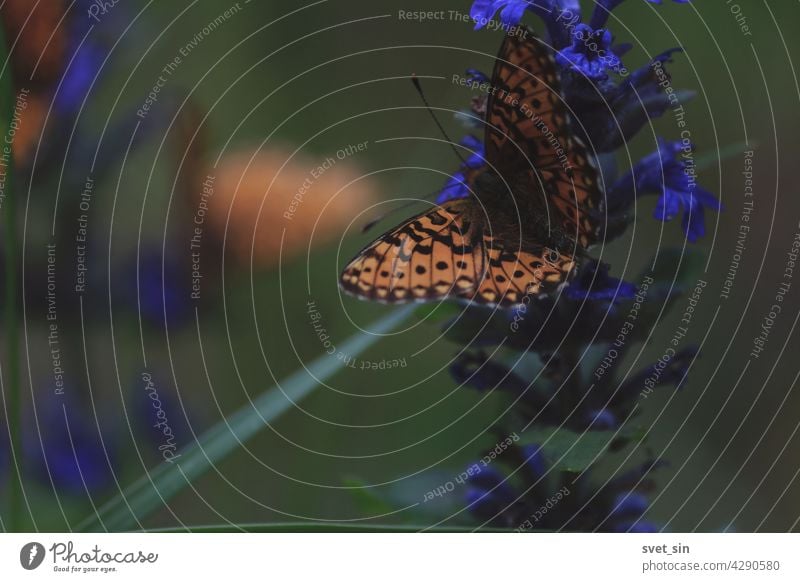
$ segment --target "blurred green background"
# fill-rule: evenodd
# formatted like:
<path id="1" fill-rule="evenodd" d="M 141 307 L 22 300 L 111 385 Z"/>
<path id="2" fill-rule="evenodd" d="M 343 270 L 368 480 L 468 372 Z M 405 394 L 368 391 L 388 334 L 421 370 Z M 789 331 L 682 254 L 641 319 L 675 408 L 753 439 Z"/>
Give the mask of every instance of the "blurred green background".
<path id="1" fill-rule="evenodd" d="M 32 401 L 53 395 L 43 293 L 47 248 L 57 195 L 60 250 L 59 323 L 68 388 L 89 408 L 88 389 L 103 434 L 112 435 L 117 482 L 122 487 L 159 462 L 159 451 L 134 411 L 148 402 L 140 375 L 148 369 L 161 393 L 174 396 L 166 412 L 183 444 L 323 351 L 306 310 L 312 299 L 333 342 L 339 343 L 392 308 L 340 296 L 335 282 L 342 265 L 376 233 L 361 235 L 358 228 L 381 211 L 352 206 L 321 245 L 286 247 L 282 265 L 221 252 L 221 241 L 204 232 L 202 298 L 188 304 L 186 317 L 165 327 L 144 322 L 108 290 L 136 284 L 115 271 L 117 262 L 144 246 L 177 251 L 176 270 L 191 267 L 187 243 L 204 173 L 233 152 L 300 151 L 300 175 L 347 145 L 368 141 L 367 150 L 347 160 L 371 176 L 374 200 L 424 197 L 439 188 L 456 164 L 407 78 L 412 72 L 424 78 L 431 105 L 454 110 L 466 108 L 472 95 L 448 80 L 468 67 L 489 70 L 501 36 L 450 20 L 422 23 L 399 20 L 398 10 L 469 10 L 469 2 L 321 2 L 307 7 L 289 2 L 239 2 L 240 10 L 199 43 L 170 77 L 129 155 L 116 157 L 97 170 L 89 231 L 96 258 L 90 273 L 93 291 L 84 298 L 83 339 L 79 300 L 70 288 L 74 211 L 88 167 L 76 149 L 91 152 L 107 124 L 136 124 L 136 112 L 168 62 L 231 3 L 220 0 L 197 2 L 121 2 L 90 32 L 118 42 L 76 123 L 91 137 L 72 146 L 70 162 L 37 167 L 18 200 L 26 276 L 23 387 L 30 420 Z M 631 69 L 669 46 L 683 47 L 669 68 L 675 86 L 698 93 L 685 107 L 698 157 L 728 154 L 702 171 L 699 181 L 722 199 L 726 211 L 708 216 L 709 233 L 696 247 L 707 254 L 707 289 L 689 337 L 704 348 L 682 392 L 665 389 L 646 401 L 643 424 L 654 423 L 648 449 L 668 460 L 649 516 L 675 530 L 796 531 L 800 507 L 797 372 L 799 288 L 792 288 L 763 355 L 743 372 L 743 364 L 774 295 L 800 215 L 794 171 L 800 146 L 799 86 L 793 66 L 800 44 L 791 27 L 800 15 L 796 3 L 738 2 L 753 36 L 745 36 L 725 2 L 654 6 L 630 0 L 615 12 L 610 24 L 618 40 L 635 44 L 624 62 Z M 142 524 L 149 528 L 211 523 L 366 519 L 376 514 L 359 500 L 365 490 L 410 506 L 444 475 L 455 475 L 497 439 L 486 432 L 506 401 L 455 386 L 446 366 L 460 347 L 441 338 L 440 325 L 412 319 L 400 333 L 378 342 L 360 360 L 405 359 L 408 366 L 391 370 L 343 371 Z M 33 516 L 27 528 L 67 530 L 118 490 L 116 482 L 91 494 L 69 494 L 32 475 L 24 484 Z M 651 220 L 652 198 L 637 206 L 637 227 L 604 251 L 615 276 L 634 279 L 659 245 L 682 245 L 680 228 Z M 754 149 L 755 220 L 730 298 L 718 298 L 734 249 L 742 205 L 744 149 Z M 632 160 L 654 149 L 653 132 L 674 140 L 680 133 L 669 113 L 629 144 Z M 676 308 L 655 332 L 641 362 L 655 361 L 681 318 Z M 262 216 L 259 228 L 280 233 L 298 226 L 274 214 Z M 131 131 L 104 135 L 102 150 L 126 149 Z M 228 222 L 229 236 L 249 236 L 253 224 Z M 440 115 L 453 137 L 465 131 L 451 114 Z M 406 511 L 374 520 L 395 524 L 409 519 Z M 188 94 L 193 114 L 174 115 Z M 220 207 L 213 221 L 226 223 Z"/>

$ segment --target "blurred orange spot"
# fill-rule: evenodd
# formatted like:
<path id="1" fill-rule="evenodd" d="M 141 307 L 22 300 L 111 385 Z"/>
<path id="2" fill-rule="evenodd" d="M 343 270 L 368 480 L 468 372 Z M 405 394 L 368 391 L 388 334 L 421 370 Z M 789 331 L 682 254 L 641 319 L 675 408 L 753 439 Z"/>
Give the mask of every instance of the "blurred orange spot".
<path id="1" fill-rule="evenodd" d="M 354 218 L 377 198 L 375 183 L 362 177 L 363 172 L 353 159 L 362 153 L 354 153 L 340 160 L 335 153 L 318 159 L 297 155 L 290 159 L 290 152 L 273 149 L 259 152 L 250 162 L 252 153 L 248 151 L 235 152 L 225 156 L 218 167 L 214 181 L 214 193 L 208 200 L 207 222 L 219 235 L 224 231 L 226 219 L 230 210 L 230 222 L 227 229 L 226 251 L 245 264 L 249 264 L 252 247 L 254 267 L 267 267 L 277 265 L 283 236 L 283 262 L 293 256 L 305 253 L 309 243 L 316 246 L 337 240 Z"/>
<path id="2" fill-rule="evenodd" d="M 34 89 L 50 86 L 59 78 L 65 62 L 66 32 L 66 20 L 60 23 L 65 11 L 62 0 L 48 0 L 35 3 L 30 0 L 5 0 L 0 8 L 0 14 L 5 30 L 6 42 L 11 51 L 12 65 L 18 87 L 26 87 Z"/>

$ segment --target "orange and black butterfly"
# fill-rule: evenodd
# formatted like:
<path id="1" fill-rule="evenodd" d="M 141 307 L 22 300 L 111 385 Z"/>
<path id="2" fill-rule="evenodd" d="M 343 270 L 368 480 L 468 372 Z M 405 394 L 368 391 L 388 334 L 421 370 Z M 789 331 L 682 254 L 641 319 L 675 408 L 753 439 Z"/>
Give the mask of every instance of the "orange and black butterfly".
<path id="1" fill-rule="evenodd" d="M 567 281 L 576 267 L 576 261 L 601 236 L 602 193 L 597 172 L 583 143 L 572 134 L 567 108 L 561 96 L 559 79 L 551 50 L 528 30 L 526 35 L 506 35 L 496 59 L 485 113 L 485 165 L 465 174 L 470 197 L 446 202 L 404 222 L 364 248 L 344 269 L 339 283 L 343 290 L 358 297 L 388 303 L 436 300 L 452 296 L 480 304 L 509 306 L 520 303 L 525 296 L 551 292 Z"/>

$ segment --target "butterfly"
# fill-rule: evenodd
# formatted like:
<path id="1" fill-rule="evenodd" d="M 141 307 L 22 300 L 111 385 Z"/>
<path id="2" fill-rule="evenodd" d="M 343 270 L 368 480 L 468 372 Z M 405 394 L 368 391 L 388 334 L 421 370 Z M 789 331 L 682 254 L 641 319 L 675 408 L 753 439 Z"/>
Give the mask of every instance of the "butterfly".
<path id="1" fill-rule="evenodd" d="M 527 297 L 555 291 L 572 277 L 579 259 L 602 235 L 603 196 L 598 172 L 583 142 L 573 133 L 567 108 L 560 93 L 560 82 L 551 50 L 527 28 L 525 34 L 506 35 L 496 58 L 486 105 L 484 143 L 486 164 L 476 169 L 465 169 L 465 182 L 470 192 L 470 197 L 448 201 L 409 219 L 369 244 L 343 269 L 339 286 L 346 292 L 361 298 L 392 304 L 454 297 L 485 305 L 506 307 L 521 303 Z"/>

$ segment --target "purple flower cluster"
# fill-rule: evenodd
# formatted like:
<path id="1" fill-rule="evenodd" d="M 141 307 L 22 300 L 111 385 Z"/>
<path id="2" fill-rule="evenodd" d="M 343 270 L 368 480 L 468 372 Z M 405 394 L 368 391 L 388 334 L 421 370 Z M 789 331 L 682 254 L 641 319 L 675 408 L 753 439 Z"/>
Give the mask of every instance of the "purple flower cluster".
<path id="1" fill-rule="evenodd" d="M 681 345 L 654 365 L 628 361 L 684 288 L 681 282 L 692 279 L 684 269 L 686 255 L 664 251 L 658 255 L 662 271 L 641 273 L 636 284 L 614 277 L 608 264 L 582 257 L 578 272 L 560 293 L 536 297 L 509 310 L 492 310 L 472 305 L 447 325 L 446 337 L 465 346 L 451 362 L 450 371 L 457 383 L 506 400 L 509 406 L 495 430 L 503 434 L 520 432 L 521 443 L 510 448 L 498 463 L 470 478 L 464 502 L 473 518 L 482 525 L 523 531 L 536 530 L 632 532 L 658 531 L 658 527 L 646 517 L 650 505 L 646 492 L 654 486 L 650 473 L 661 464 L 648 460 L 628 472 L 597 483 L 593 464 L 601 455 L 639 446 L 646 431 L 636 424 L 641 404 L 655 388 L 681 388 L 698 353 L 694 345 Z M 649 122 L 674 106 L 675 93 L 665 92 L 666 66 L 678 48 L 663 52 L 639 69 L 629 70 L 622 61 L 631 45 L 619 44 L 606 26 L 611 13 L 623 0 L 598 0 L 588 21 L 584 22 L 578 0 L 475 0 L 470 13 L 478 29 L 497 17 L 505 30 L 518 25 L 527 11 L 542 19 L 561 79 L 562 96 L 584 139 L 597 155 L 605 176 L 616 176 L 612 154 Z M 698 184 L 691 140 L 668 141 L 658 138 L 657 148 L 616 180 L 607 180 L 605 209 L 615 237 L 629 224 L 629 210 L 641 194 L 657 195 L 654 219 L 667 222 L 681 214 L 684 237 L 692 243 L 705 235 L 705 210 L 722 210 L 718 199 Z M 441 192 L 439 201 L 469 196 L 470 173 L 485 164 L 483 143 L 469 135 L 460 144 L 469 154 Z M 564 441 L 577 450 L 602 444 L 586 465 L 567 471 L 558 462 L 566 455 Z M 485 112 L 486 98 L 474 99 L 471 118 L 481 118 Z M 489 82 L 485 74 L 469 69 L 466 79 L 477 84 Z"/>
<path id="2" fill-rule="evenodd" d="M 504 28 L 518 25 L 526 11 L 537 15 L 544 23 L 547 33 L 546 41 L 552 47 L 561 77 L 563 97 L 574 119 L 574 127 L 597 154 L 611 153 L 625 144 L 653 119 L 664 114 L 674 102 L 676 95 L 689 97 L 689 92 L 669 93 L 663 87 L 667 74 L 664 67 L 680 49 L 670 49 L 656 56 L 645 65 L 631 72 L 623 63 L 623 58 L 631 48 L 630 44 L 615 44 L 613 33 L 605 27 L 610 14 L 623 0 L 601 0 L 596 2 L 588 24 L 583 21 L 578 0 L 475 0 L 470 13 L 478 29 L 497 16 Z M 657 150 L 643 159 L 621 183 L 608 190 L 609 204 L 620 216 L 634 203 L 639 195 L 654 194 L 659 196 L 655 218 L 667 222 L 683 211 L 682 227 L 687 239 L 692 243 L 705 235 L 705 209 L 720 210 L 720 203 L 711 193 L 697 185 L 696 176 L 686 177 L 686 163 L 677 157 L 677 150 L 671 142 L 660 141 Z M 468 195 L 463 167 L 446 183 L 439 202 Z M 475 138 L 463 143 L 477 154 L 470 161 L 477 164 L 483 153 Z M 484 74 L 472 69 L 466 72 L 469 79 L 488 81 Z M 486 103 L 479 100 L 472 113 L 479 115 Z M 648 0 L 653 4 L 661 4 L 660 0 Z M 689 0 L 674 0 L 683 4 Z"/>

